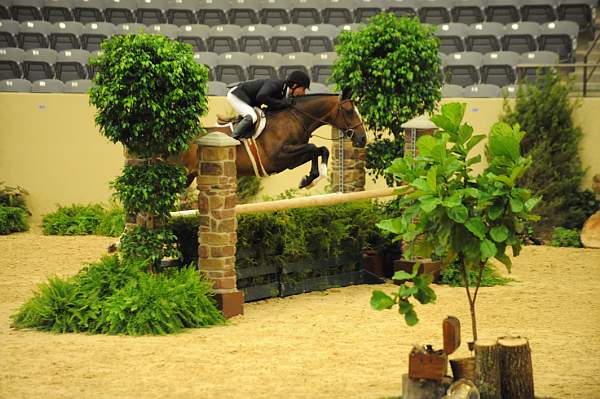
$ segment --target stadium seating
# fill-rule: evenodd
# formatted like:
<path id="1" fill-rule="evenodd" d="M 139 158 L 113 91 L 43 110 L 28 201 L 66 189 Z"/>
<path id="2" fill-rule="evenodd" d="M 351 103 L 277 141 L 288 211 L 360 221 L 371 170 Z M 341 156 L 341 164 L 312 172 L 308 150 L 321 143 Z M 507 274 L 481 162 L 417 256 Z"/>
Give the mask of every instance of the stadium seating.
<path id="1" fill-rule="evenodd" d="M 45 0 L 44 5 L 42 9 L 42 13 L 44 20 L 53 23 L 60 22 L 73 21 L 74 19 L 72 11 L 74 5 L 72 0 Z"/>
<path id="2" fill-rule="evenodd" d="M 24 57 L 25 51 L 21 49 L 17 48 L 8 47 L 6 48 L 0 48 L 0 80 L 13 79 L 18 79 L 22 77 L 23 73 L 21 67 Z"/>
<path id="3" fill-rule="evenodd" d="M 0 92 L 31 92 L 32 83 L 25 79 L 7 79 L 0 81 Z"/>
<path id="4" fill-rule="evenodd" d="M 248 75 L 249 79 L 253 79 L 278 78 L 278 70 L 282 62 L 282 54 L 271 52 L 264 52 L 250 55 L 250 62 L 248 68 Z"/>
<path id="5" fill-rule="evenodd" d="M 496 52 L 488 53 L 483 56 L 481 68 L 480 67 L 481 81 L 484 84 L 493 84 L 499 86 L 504 86 L 515 83 L 516 79 L 516 67 L 519 62 L 520 57 L 518 53 L 500 51 L 502 52 Z"/>
<path id="6" fill-rule="evenodd" d="M 72 80 L 86 79 L 88 76 L 87 66 L 90 55 L 89 51 L 73 49 L 71 50 L 65 50 L 60 52 L 57 57 L 57 60 L 54 66 L 56 79 L 66 82 Z"/>
<path id="7" fill-rule="evenodd" d="M 472 85 L 465 87 L 463 92 L 465 97 L 471 98 L 492 97 L 501 97 L 501 90 L 498 86 L 491 84 L 478 84 L 476 85 Z"/>
<path id="8" fill-rule="evenodd" d="M 88 93 L 93 84 L 91 80 L 84 79 L 80 80 L 72 80 L 64 83 L 64 93 Z"/>
<path id="9" fill-rule="evenodd" d="M 219 55 L 217 61 L 214 72 L 215 80 L 229 84 L 235 83 L 247 80 L 246 70 L 250 63 L 250 54 L 239 52 L 232 52 L 230 53 L 224 53 Z"/>
<path id="10" fill-rule="evenodd" d="M 190 25 L 184 25 L 180 27 L 177 36 L 177 40 L 183 43 L 188 44 L 192 46 L 192 51 L 197 52 L 207 51 L 206 39 L 209 35 L 210 31 L 210 26 L 202 24 L 192 24 Z"/>
<path id="11" fill-rule="evenodd" d="M 103 11 L 104 5 L 104 0 L 74 0 L 73 13 L 75 20 L 84 24 L 96 22 L 105 22 Z"/>
<path id="12" fill-rule="evenodd" d="M 165 13 L 167 21 L 167 23 L 172 24 L 178 26 L 191 25 L 197 23 L 196 10 L 197 2 L 193 0 L 176 0 L 169 2 Z"/>
<path id="13" fill-rule="evenodd" d="M 33 82 L 31 89 L 32 92 L 43 93 L 64 93 L 64 84 L 62 81 L 55 79 L 42 79 Z"/>
<path id="14" fill-rule="evenodd" d="M 58 22 L 53 25 L 50 35 L 50 48 L 59 51 L 69 49 L 77 49 L 81 48 L 80 38 L 83 32 L 84 25 L 79 22 L 73 21 L 66 21 L 62 22 Z"/>
<path id="15" fill-rule="evenodd" d="M 228 90 L 226 84 L 222 82 L 216 81 L 209 81 L 208 83 L 207 81 L 208 91 L 208 95 L 211 96 L 223 96 L 227 95 Z"/>
<path id="16" fill-rule="evenodd" d="M 482 61 L 482 57 L 480 53 L 472 52 L 461 52 L 448 55 L 444 68 L 444 73 L 446 77 L 446 82 L 450 84 L 456 84 L 464 87 L 470 85 L 476 84 L 480 82 L 479 71 Z"/>
<path id="17" fill-rule="evenodd" d="M 439 50 L 441 53 L 448 54 L 456 52 L 461 52 L 466 50 L 465 40 L 468 33 L 468 29 L 467 25 L 460 23 L 451 23 L 447 24 L 438 25 L 435 35 L 440 39 L 440 46 Z"/>

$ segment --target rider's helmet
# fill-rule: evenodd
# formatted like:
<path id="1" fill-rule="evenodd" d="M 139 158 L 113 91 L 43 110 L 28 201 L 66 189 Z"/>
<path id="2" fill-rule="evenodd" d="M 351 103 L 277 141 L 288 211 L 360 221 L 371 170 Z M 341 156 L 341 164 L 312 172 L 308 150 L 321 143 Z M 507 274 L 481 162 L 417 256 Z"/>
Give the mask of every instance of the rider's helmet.
<path id="1" fill-rule="evenodd" d="M 307 89 L 309 89 L 310 83 L 310 78 L 305 72 L 297 70 L 295 70 L 288 75 L 286 82 L 290 87 L 294 84 L 296 84 L 303 87 Z"/>

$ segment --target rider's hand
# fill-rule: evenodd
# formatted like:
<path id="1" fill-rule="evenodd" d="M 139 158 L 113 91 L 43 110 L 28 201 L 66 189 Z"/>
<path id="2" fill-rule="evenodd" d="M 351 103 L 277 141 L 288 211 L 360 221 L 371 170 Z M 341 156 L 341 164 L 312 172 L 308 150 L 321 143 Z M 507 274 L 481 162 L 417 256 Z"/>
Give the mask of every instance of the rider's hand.
<path id="1" fill-rule="evenodd" d="M 287 97 L 285 101 L 287 106 L 291 106 L 295 105 L 295 99 L 292 97 Z"/>

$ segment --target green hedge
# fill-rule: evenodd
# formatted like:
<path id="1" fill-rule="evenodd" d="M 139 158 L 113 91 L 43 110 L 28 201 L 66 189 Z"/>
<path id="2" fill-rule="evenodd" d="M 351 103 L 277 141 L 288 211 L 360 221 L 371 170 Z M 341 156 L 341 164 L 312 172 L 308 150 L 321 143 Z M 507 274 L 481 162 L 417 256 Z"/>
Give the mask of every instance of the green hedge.
<path id="1" fill-rule="evenodd" d="M 124 213 L 121 208 L 113 207 L 108 210 L 97 204 L 91 205 L 80 205 L 76 204 L 68 207 L 59 206 L 58 210 L 44 216 L 42 223 L 43 233 L 47 235 L 83 235 L 94 234 L 117 237 L 123 232 L 125 222 Z"/>
<path id="2" fill-rule="evenodd" d="M 21 208 L 17 207 L 13 207 L 5 206 L 0 205 L 0 235 L 5 235 L 10 234 L 14 232 L 18 232 L 27 231 L 29 227 L 26 211 Z"/>

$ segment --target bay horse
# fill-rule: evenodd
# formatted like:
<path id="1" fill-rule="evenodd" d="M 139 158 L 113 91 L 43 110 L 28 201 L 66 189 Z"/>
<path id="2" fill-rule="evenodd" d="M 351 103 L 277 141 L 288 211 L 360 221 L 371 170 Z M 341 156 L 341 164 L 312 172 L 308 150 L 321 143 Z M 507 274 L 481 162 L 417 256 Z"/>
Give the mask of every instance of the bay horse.
<path id="1" fill-rule="evenodd" d="M 280 111 L 266 112 L 267 121 L 264 130 L 256 140 L 265 171 L 269 174 L 279 173 L 287 169 L 293 169 L 311 160 L 311 169 L 308 175 L 303 178 L 299 185 L 300 188 L 308 187 L 318 178 L 323 177 L 318 162 L 318 156 L 322 157 L 322 166 L 326 169 L 329 153 L 327 147 L 319 147 L 308 142 L 312 133 L 321 126 L 328 124 L 340 129 L 351 140 L 354 147 L 361 148 L 365 146 L 367 139 L 363 123 L 352 99 L 350 90 L 343 90 L 342 94 L 311 94 L 294 97 L 294 104 Z M 187 167 L 188 187 L 197 175 L 198 155 L 197 146 L 194 142 L 188 149 L 169 161 Z M 251 161 L 243 145 L 238 145 L 236 151 L 237 176 L 251 176 L 255 174 Z M 208 133 L 218 131 L 231 135 L 231 129 L 226 126 L 204 128 Z"/>

